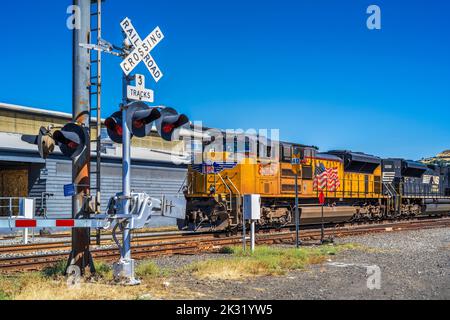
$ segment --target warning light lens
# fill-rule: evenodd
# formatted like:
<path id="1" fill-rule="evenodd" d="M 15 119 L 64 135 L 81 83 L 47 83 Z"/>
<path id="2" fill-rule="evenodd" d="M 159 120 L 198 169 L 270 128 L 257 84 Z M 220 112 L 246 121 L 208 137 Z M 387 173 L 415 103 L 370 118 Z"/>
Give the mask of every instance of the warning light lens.
<path id="1" fill-rule="evenodd" d="M 117 124 L 115 124 L 114 129 L 115 132 L 120 136 L 124 135 L 123 134 L 123 130 L 122 126 L 121 126 Z"/>
<path id="2" fill-rule="evenodd" d="M 68 147 L 72 149 L 74 149 L 78 148 L 79 145 L 76 143 L 72 141 L 68 143 Z"/>
<path id="3" fill-rule="evenodd" d="M 133 125 L 134 127 L 139 129 L 145 126 L 145 125 L 144 121 L 140 120 L 135 120 L 133 123 Z"/>
<path id="4" fill-rule="evenodd" d="M 175 125 L 171 124 L 167 124 L 163 126 L 162 131 L 167 134 L 172 132 L 175 127 Z"/>
<path id="5" fill-rule="evenodd" d="M 105 120 L 105 125 L 109 130 L 114 131 L 117 135 L 122 136 L 123 132 L 123 129 L 121 125 L 120 125 L 114 120 L 110 118 L 109 118 Z"/>
<path id="6" fill-rule="evenodd" d="M 105 125 L 108 129 L 112 130 L 116 124 L 115 121 L 114 121 L 110 118 L 109 118 L 105 120 Z"/>

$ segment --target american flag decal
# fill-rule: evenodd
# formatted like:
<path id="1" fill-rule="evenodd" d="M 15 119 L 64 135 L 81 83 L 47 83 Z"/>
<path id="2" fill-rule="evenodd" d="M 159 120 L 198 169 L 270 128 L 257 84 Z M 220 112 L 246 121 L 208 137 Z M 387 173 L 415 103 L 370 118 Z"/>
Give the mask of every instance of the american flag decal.
<path id="1" fill-rule="evenodd" d="M 315 173 L 313 182 L 313 186 L 314 190 L 319 190 L 323 191 L 326 190 L 330 192 L 335 192 L 340 186 L 340 180 L 338 174 L 338 168 L 331 168 L 327 169 L 322 162 L 315 167 Z"/>

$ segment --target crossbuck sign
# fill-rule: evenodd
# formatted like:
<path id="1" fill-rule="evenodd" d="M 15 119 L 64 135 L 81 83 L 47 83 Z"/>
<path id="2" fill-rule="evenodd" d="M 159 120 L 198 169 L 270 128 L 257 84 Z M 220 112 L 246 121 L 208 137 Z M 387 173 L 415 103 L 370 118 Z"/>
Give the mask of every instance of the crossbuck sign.
<path id="1" fill-rule="evenodd" d="M 157 82 L 164 76 L 150 53 L 159 43 L 165 37 L 159 27 L 155 28 L 144 40 L 142 40 L 128 17 L 121 22 L 121 26 L 127 37 L 134 47 L 133 51 L 125 58 L 121 64 L 121 67 L 124 73 L 128 76 L 141 61 L 143 61 L 154 79 Z"/>

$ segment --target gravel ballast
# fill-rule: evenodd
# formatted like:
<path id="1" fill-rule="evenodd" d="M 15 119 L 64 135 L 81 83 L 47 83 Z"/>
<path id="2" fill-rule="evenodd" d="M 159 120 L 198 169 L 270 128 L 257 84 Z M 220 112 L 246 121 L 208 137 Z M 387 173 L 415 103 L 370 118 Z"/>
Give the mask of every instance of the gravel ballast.
<path id="1" fill-rule="evenodd" d="M 173 284 L 186 287 L 207 299 L 253 299 L 260 300 L 283 299 L 365 299 L 450 299 L 450 228 L 413 231 L 391 232 L 344 238 L 334 240 L 338 244 L 356 244 L 356 249 L 343 251 L 333 256 L 329 256 L 324 264 L 310 266 L 304 270 L 293 271 L 281 276 L 252 277 L 237 281 L 198 279 L 191 275 L 180 274 L 169 279 Z M 200 260 L 211 259 L 225 256 L 216 254 L 206 255 L 163 257 L 154 260 L 160 267 L 178 268 Z M 380 278 L 377 277 L 379 270 Z"/>

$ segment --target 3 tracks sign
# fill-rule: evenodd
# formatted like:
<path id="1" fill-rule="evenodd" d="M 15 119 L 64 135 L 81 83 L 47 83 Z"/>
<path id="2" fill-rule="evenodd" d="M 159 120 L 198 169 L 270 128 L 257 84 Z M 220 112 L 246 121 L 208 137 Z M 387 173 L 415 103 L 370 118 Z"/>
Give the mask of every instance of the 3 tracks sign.
<path id="1" fill-rule="evenodd" d="M 145 87 L 145 77 L 142 75 L 136 74 L 135 78 L 136 86 L 132 86 L 128 85 L 127 88 L 127 97 L 129 100 L 138 101 L 143 101 L 151 103 L 155 102 L 154 101 L 154 94 L 153 90 L 147 89 Z"/>

